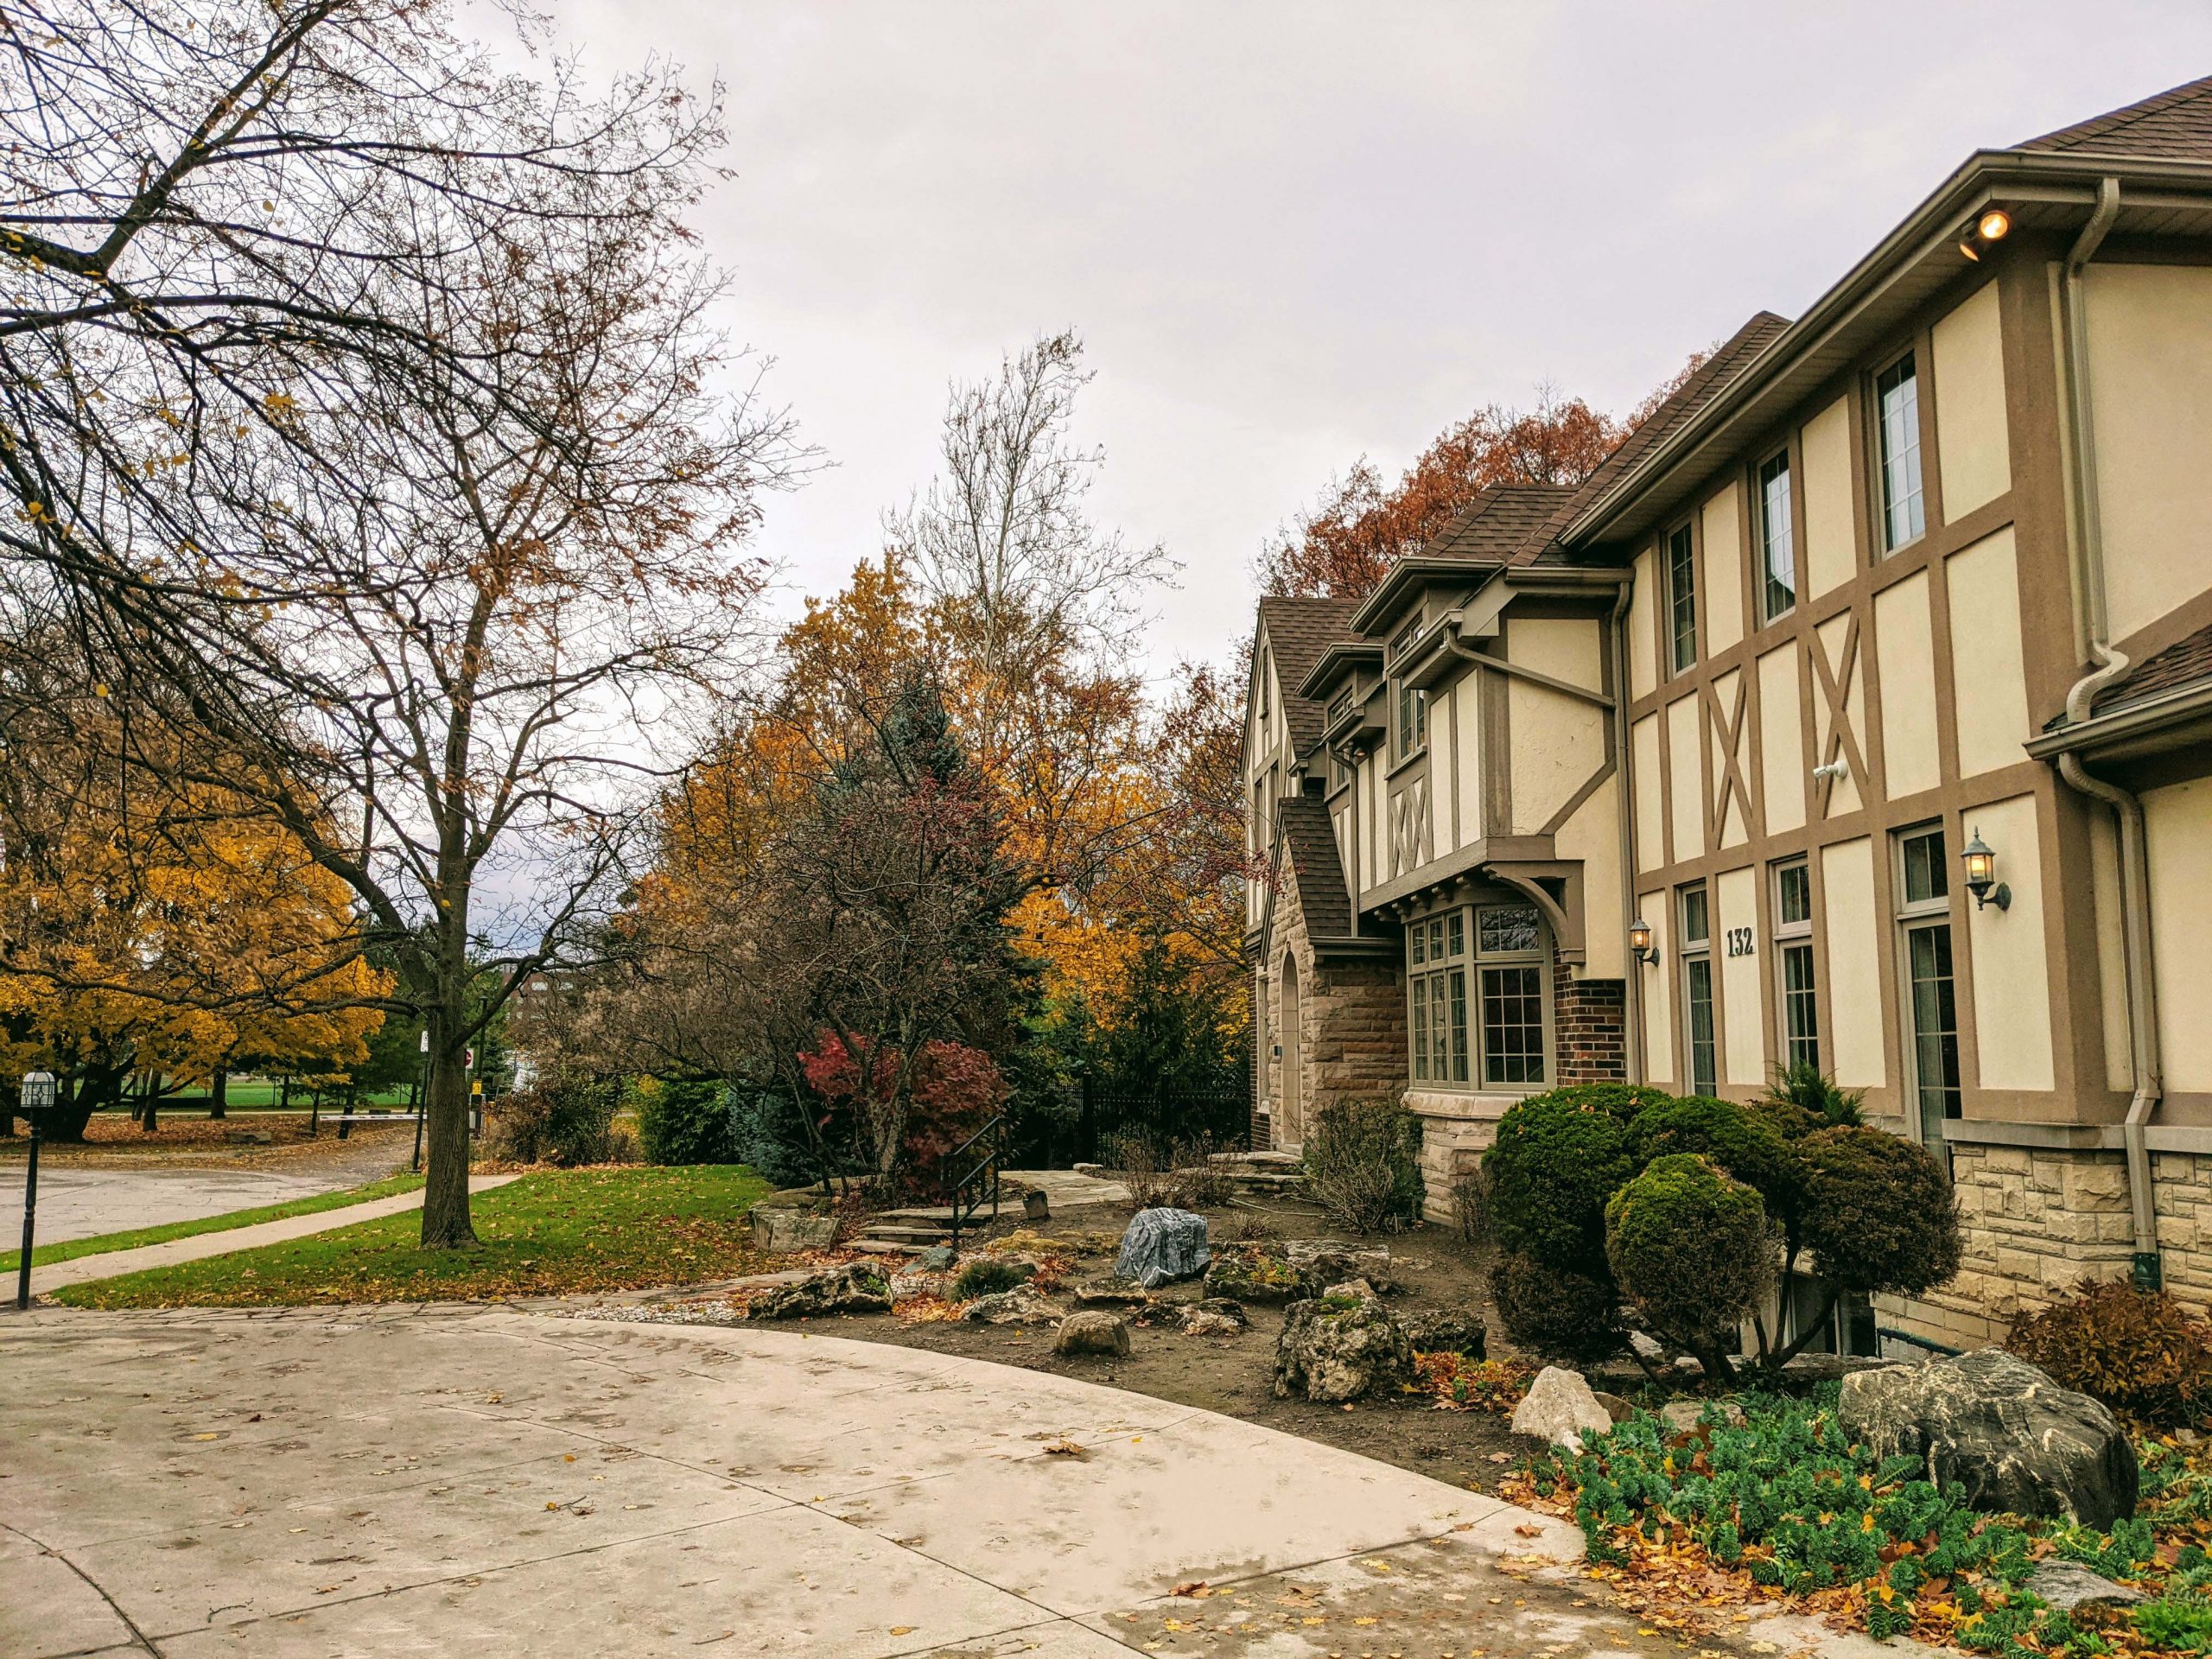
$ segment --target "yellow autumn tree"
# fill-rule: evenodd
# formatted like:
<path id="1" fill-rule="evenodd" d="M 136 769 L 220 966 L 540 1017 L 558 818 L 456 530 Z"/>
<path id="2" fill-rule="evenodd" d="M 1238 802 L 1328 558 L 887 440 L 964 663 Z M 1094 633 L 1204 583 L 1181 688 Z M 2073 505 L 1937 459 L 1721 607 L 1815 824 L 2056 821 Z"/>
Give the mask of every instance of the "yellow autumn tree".
<path id="1" fill-rule="evenodd" d="M 0 1070 L 52 1069 L 60 1077 L 66 1105 L 57 1133 L 77 1135 L 92 1110 L 117 1103 L 127 1078 L 144 1073 L 196 1083 L 244 1063 L 274 1069 L 340 1070 L 364 1058 L 389 984 L 360 955 L 347 888 L 270 818 L 245 815 L 219 789 L 179 785 L 124 757 L 158 752 L 165 736 L 149 712 L 118 710 L 102 689 L 45 683 L 13 661 L 5 702 L 8 764 L 0 778 Z"/>

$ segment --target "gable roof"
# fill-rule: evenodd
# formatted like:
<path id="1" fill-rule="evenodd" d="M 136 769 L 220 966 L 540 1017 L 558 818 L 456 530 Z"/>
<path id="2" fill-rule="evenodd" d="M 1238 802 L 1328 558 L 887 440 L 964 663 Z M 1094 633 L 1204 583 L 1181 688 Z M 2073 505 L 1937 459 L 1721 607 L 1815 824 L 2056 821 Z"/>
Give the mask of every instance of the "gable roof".
<path id="1" fill-rule="evenodd" d="M 2212 77 L 2205 77 L 2123 107 L 2024 142 L 2014 147 L 2021 150 L 2116 156 L 2140 159 L 2212 160 Z"/>
<path id="2" fill-rule="evenodd" d="M 1505 562 L 1575 493 L 1574 486 L 1544 484 L 1489 486 L 1479 491 L 1475 499 L 1418 550 L 1415 556 L 1497 563 Z"/>
<path id="3" fill-rule="evenodd" d="M 1316 796 L 1284 797 L 1277 804 L 1280 842 L 1289 879 L 1294 885 L 1308 939 L 1319 955 L 1329 954 L 1331 946 L 1371 945 L 1387 941 L 1389 935 L 1355 913 L 1327 804 Z"/>
<path id="4" fill-rule="evenodd" d="M 1323 725 L 1322 705 L 1298 695 L 1297 690 L 1329 645 L 1350 637 L 1349 620 L 1358 602 L 1351 599 L 1263 596 L 1259 604 L 1259 620 L 1273 652 L 1276 678 L 1285 717 L 1294 746 L 1301 755 L 1319 741 Z"/>
<path id="5" fill-rule="evenodd" d="M 1568 494 L 1514 553 L 1512 563 L 1560 563 L 1567 556 L 1559 538 L 1580 509 L 1607 489 L 1670 433 L 1715 398 L 1741 370 L 1789 327 L 1789 321 L 1769 310 L 1759 310 L 1712 353 L 1708 358 L 1601 462 L 1585 482 Z"/>

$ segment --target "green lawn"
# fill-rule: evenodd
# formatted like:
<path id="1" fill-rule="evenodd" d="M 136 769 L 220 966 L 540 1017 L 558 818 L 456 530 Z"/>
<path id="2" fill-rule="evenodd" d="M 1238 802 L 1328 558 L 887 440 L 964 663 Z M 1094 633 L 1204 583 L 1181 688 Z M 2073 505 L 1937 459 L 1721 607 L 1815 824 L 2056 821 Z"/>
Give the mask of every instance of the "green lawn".
<path id="1" fill-rule="evenodd" d="M 35 1267 L 255 1224 L 329 1211 L 412 1190 L 423 1184 L 420 1174 L 394 1175 L 372 1183 L 303 1198 L 194 1219 L 36 1246 L 33 1258 Z M 13 1272 L 20 1265 L 20 1250 L 0 1251 L 0 1273 Z"/>
<path id="2" fill-rule="evenodd" d="M 54 1299 L 70 1305 L 99 1308 L 324 1304 L 369 1301 L 473 1300 L 639 1288 L 724 1279 L 757 1268 L 746 1213 L 768 1185 L 742 1166 L 580 1170 L 532 1174 L 474 1198 L 472 1210 L 480 1245 L 463 1251 L 425 1251 L 418 1247 L 420 1217 L 415 1211 L 366 1221 L 298 1240 L 63 1288 Z"/>

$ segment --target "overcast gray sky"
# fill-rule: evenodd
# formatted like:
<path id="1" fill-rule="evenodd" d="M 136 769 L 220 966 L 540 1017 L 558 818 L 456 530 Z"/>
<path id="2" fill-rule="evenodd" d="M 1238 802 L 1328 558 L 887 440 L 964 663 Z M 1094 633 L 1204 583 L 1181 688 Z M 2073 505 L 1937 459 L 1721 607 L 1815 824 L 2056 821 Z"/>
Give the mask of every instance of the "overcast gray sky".
<path id="1" fill-rule="evenodd" d="M 776 359 L 768 385 L 836 467 L 770 506 L 763 547 L 786 571 L 780 606 L 831 591 L 880 545 L 879 515 L 930 476 L 948 378 L 981 376 L 1042 328 L 1080 328 L 1096 372 L 1081 435 L 1108 450 L 1097 510 L 1135 537 L 1164 541 L 1185 566 L 1180 590 L 1159 595 L 1151 664 L 1221 653 L 1249 618 L 1252 559 L 1267 534 L 1362 453 L 1395 474 L 1444 425 L 1484 402 L 1529 403 L 1544 382 L 1618 410 L 1762 306 L 1794 316 L 1975 146 L 2006 144 L 2212 72 L 2212 7 L 2202 0 L 1700 3 L 969 3 L 839 0 L 554 0 L 556 40 L 607 74 L 655 50 L 728 84 L 733 178 L 696 214 L 710 249 L 735 272 L 731 329 Z"/>

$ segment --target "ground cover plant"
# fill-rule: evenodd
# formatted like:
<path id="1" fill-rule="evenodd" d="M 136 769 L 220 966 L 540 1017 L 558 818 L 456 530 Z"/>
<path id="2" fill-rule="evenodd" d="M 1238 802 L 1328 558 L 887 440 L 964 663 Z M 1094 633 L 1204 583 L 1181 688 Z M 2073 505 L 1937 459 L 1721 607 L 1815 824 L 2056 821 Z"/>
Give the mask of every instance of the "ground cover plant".
<path id="1" fill-rule="evenodd" d="M 352 1188 L 213 1216 L 40 1245 L 34 1250 L 33 1266 L 48 1265 L 93 1255 L 113 1252 L 334 1210 L 414 1190 L 423 1185 L 420 1174 L 402 1173 Z M 0 1251 L 0 1273 L 15 1270 L 20 1264 L 20 1250 Z"/>
<path id="2" fill-rule="evenodd" d="M 1586 1535 L 1592 1572 L 1628 1589 L 1706 1609 L 1786 1597 L 1801 1607 L 1880 1638 L 1900 1635 L 2013 1659 L 2030 1655 L 2109 1656 L 2212 1652 L 2212 1451 L 2166 1438 L 2140 1441 L 2144 1496 L 2137 1516 L 2105 1531 L 2065 1522 L 1978 1513 L 1929 1484 L 1915 1458 L 1876 1459 L 1840 1431 L 1833 1383 L 1804 1398 L 1755 1394 L 1740 1396 L 1744 1423 L 1732 1427 L 1713 1410 L 1686 1433 L 1641 1410 L 1605 1435 L 1586 1433 L 1580 1450 L 1547 1452 L 1505 1495 L 1573 1518 Z M 2028 1587 L 2038 1563 L 2052 1558 L 2078 1562 L 2152 1598 L 2139 1606 L 2054 1610 Z"/>
<path id="3" fill-rule="evenodd" d="M 480 1229 L 477 1246 L 459 1251 L 421 1249 L 416 1218 L 410 1213 L 371 1220 L 290 1242 L 64 1288 L 55 1300 L 89 1307 L 295 1305 L 373 1301 L 480 1300 L 704 1282 L 742 1274 L 758 1267 L 746 1214 L 766 1185 L 743 1166 L 581 1169 L 529 1175 L 482 1195 L 474 1206 Z"/>

